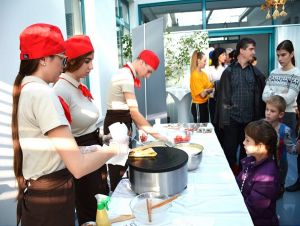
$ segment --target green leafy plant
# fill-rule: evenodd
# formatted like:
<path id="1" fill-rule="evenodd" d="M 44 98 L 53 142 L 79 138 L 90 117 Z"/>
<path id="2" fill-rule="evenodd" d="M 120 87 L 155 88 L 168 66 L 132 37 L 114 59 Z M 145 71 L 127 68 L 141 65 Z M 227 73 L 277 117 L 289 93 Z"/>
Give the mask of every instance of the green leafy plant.
<path id="1" fill-rule="evenodd" d="M 202 51 L 208 48 L 208 36 L 207 32 L 196 31 L 188 33 L 176 33 L 178 34 L 169 33 L 165 34 L 165 44 L 164 42 L 165 50 L 165 73 L 167 81 L 172 81 L 177 84 L 183 77 L 185 69 L 190 65 L 191 56 L 194 50 Z"/>
<path id="2" fill-rule="evenodd" d="M 122 45 L 122 50 L 123 58 L 125 62 L 128 61 L 132 62 L 132 39 L 130 34 L 125 34 L 127 35 L 123 35 L 121 39 Z"/>
<path id="3" fill-rule="evenodd" d="M 172 81 L 176 84 L 182 79 L 184 74 L 184 70 L 190 65 L 191 56 L 194 50 L 202 51 L 208 48 L 208 36 L 207 32 L 195 31 L 194 32 L 184 33 L 166 33 L 164 36 L 164 41 L 165 63 L 165 75 L 167 81 Z M 127 35 L 122 36 L 122 49 L 123 59 L 127 61 L 132 61 L 132 38 L 130 34 L 125 34 Z"/>

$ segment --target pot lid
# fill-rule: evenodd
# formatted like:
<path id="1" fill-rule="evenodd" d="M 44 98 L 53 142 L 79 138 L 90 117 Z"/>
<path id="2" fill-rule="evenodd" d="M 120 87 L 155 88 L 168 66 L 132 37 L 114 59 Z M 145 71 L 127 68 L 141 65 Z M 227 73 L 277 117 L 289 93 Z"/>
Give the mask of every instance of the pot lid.
<path id="1" fill-rule="evenodd" d="M 180 168 L 186 164 L 188 160 L 188 155 L 183 151 L 179 149 L 170 147 L 153 147 L 153 149 L 157 152 L 157 156 L 153 158 L 129 158 L 128 161 L 129 166 L 133 169 L 138 170 L 136 171 L 149 172 L 156 173 L 173 171 Z"/>

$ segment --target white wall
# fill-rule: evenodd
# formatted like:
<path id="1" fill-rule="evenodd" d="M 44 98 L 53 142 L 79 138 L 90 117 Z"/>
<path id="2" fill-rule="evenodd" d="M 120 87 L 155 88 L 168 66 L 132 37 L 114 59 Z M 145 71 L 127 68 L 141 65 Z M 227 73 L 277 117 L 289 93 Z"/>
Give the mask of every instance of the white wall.
<path id="1" fill-rule="evenodd" d="M 300 48 L 299 50 L 300 42 L 299 38 L 300 36 L 300 26 L 299 24 L 297 25 L 290 25 L 280 26 L 276 28 L 275 41 L 275 53 L 276 55 L 276 49 L 278 44 L 283 41 L 287 39 L 291 40 L 293 44 L 294 48 L 294 53 L 296 65 L 299 69 L 300 67 Z M 279 67 L 279 65 L 277 61 L 277 57 L 275 56 L 275 68 Z"/>
<path id="2" fill-rule="evenodd" d="M 115 6 L 115 1 L 110 1 L 89 0 L 85 2 L 85 8 L 86 30 L 87 35 L 89 35 L 93 44 L 95 51 L 95 58 L 93 62 L 94 68 L 91 72 L 89 77 L 90 81 L 90 87 L 94 97 L 97 105 L 103 118 L 105 116 L 108 90 L 108 85 L 110 81 L 111 76 L 118 68 L 118 57 L 117 40 Z"/>

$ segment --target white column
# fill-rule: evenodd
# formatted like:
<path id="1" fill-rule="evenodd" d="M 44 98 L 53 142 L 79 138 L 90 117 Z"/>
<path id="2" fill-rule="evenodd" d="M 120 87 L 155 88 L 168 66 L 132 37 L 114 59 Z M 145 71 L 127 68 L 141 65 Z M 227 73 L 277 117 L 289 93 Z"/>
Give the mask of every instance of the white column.
<path id="1" fill-rule="evenodd" d="M 118 68 L 118 58 L 117 39 L 116 24 L 115 5 L 115 1 L 110 1 L 89 0 L 85 2 L 85 12 L 86 34 L 90 36 L 92 42 L 95 50 L 95 57 L 93 62 L 94 68 L 90 74 L 90 87 L 92 92 L 95 99 L 95 102 L 100 111 L 101 116 L 104 117 L 106 112 L 106 107 L 108 90 L 110 79 L 112 75 Z"/>

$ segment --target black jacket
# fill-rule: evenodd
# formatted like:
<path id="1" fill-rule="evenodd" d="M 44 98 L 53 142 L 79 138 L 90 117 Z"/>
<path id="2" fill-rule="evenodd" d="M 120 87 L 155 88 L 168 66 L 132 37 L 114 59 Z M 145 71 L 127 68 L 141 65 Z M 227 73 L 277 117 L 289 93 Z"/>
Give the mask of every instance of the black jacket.
<path id="1" fill-rule="evenodd" d="M 231 96 L 232 94 L 231 89 L 231 85 L 232 67 L 235 67 L 236 62 L 234 62 L 226 68 L 222 74 L 220 81 L 218 85 L 217 94 L 217 98 L 214 122 L 220 129 L 224 128 L 224 125 L 230 125 L 230 110 L 232 105 L 231 100 Z M 262 99 L 262 95 L 265 85 L 265 77 L 255 66 L 249 65 L 253 73 L 256 81 L 255 85 L 254 98 L 254 119 L 252 120 L 257 120 L 265 117 L 265 104 Z"/>

